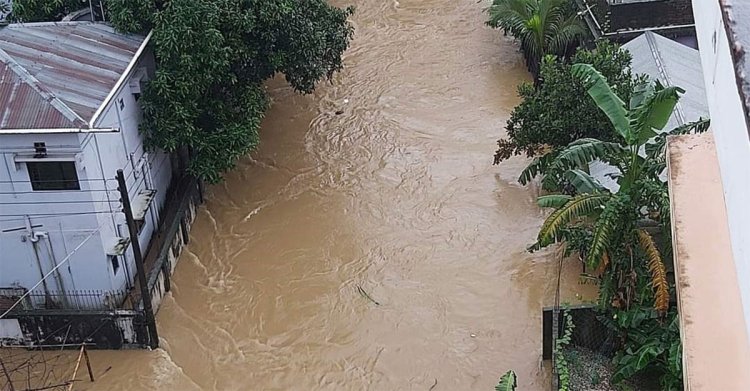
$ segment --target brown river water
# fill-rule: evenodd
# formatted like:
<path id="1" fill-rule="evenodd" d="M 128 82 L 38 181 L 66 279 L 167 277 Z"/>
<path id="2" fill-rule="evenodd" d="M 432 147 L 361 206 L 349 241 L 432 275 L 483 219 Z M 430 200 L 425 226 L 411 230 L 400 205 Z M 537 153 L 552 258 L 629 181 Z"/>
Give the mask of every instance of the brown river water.
<path id="1" fill-rule="evenodd" d="M 210 188 L 172 282 L 173 291 L 166 298 L 157 316 L 162 348 L 154 351 L 93 351 L 91 356 L 97 380 L 94 384 L 79 383 L 77 390 L 491 390 L 502 373 L 511 368 L 518 373 L 520 390 L 548 390 L 550 371 L 541 365 L 541 307 L 553 304 L 556 273 L 555 257 L 549 253 L 527 254 L 544 214 L 535 205 L 535 191 L 519 186 L 515 179 L 527 160 L 519 158 L 492 167 L 494 143 L 517 100 L 516 85 L 529 77 L 513 40 L 484 26 L 486 4 L 470 0 L 355 0 L 356 37 L 345 59 L 345 70 L 308 97 L 296 94 L 279 79 L 268 84 L 274 103 L 263 125 L 261 149 L 239 163 L 222 184 Z M 566 272 L 568 298 L 580 291 L 574 270 Z M 381 304 L 377 305 L 360 294 L 358 286 Z"/>

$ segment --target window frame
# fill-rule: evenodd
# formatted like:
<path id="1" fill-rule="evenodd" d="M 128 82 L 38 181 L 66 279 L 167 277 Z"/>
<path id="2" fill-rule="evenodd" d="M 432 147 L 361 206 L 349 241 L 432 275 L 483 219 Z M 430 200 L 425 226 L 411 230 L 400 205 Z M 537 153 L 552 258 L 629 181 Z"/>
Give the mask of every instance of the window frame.
<path id="1" fill-rule="evenodd" d="M 29 182 L 33 191 L 81 191 L 80 179 L 78 175 L 77 165 L 75 161 L 45 161 L 41 159 L 38 161 L 29 161 L 25 162 L 26 166 L 26 170 L 29 177 Z M 59 174 L 61 179 L 46 179 L 41 177 L 42 167 L 46 165 L 48 167 L 53 166 L 57 166 L 55 174 Z M 59 181 L 59 185 L 55 184 Z M 73 176 L 68 178 L 71 174 Z"/>

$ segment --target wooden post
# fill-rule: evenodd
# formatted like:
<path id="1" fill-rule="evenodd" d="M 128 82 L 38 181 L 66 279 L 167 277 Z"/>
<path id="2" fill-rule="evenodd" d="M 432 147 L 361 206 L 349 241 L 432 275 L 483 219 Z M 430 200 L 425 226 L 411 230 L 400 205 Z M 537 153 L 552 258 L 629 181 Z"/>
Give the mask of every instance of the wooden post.
<path id="1" fill-rule="evenodd" d="M 153 349 L 157 348 L 159 344 L 158 335 L 151 299 L 150 291 L 147 282 L 144 264 L 139 241 L 138 233 L 133 216 L 129 196 L 123 171 L 121 169 L 117 171 L 118 190 L 120 191 L 123 209 L 128 227 L 131 241 L 130 245 L 133 251 L 136 265 L 141 294 L 147 325 L 149 332 L 149 346 Z"/>
<path id="2" fill-rule="evenodd" d="M 67 391 L 72 391 L 80 364 L 83 354 L 84 350 L 84 346 L 82 346 L 75 366 L 73 372 L 71 379 L 69 382 L 68 386 Z"/>
<path id="3" fill-rule="evenodd" d="M 15 391 L 15 389 L 12 380 L 2 359 L 0 359 L 0 367 L 1 367 L 6 378 L 8 382 L 8 387 L 9 391 Z"/>
<path id="4" fill-rule="evenodd" d="M 95 380 L 91 366 L 90 361 L 87 350 L 85 349 L 85 345 L 83 345 L 83 353 L 85 358 L 89 376 L 91 382 L 94 382 Z"/>

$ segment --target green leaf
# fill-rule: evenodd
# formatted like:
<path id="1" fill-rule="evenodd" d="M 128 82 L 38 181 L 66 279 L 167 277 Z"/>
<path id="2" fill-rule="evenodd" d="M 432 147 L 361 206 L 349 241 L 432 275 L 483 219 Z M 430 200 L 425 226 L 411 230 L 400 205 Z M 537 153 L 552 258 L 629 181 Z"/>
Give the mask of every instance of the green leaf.
<path id="1" fill-rule="evenodd" d="M 537 198 L 537 203 L 539 207 L 546 208 L 558 208 L 566 204 L 572 197 L 568 195 L 554 194 L 556 195 L 549 195 L 541 196 Z"/>
<path id="2" fill-rule="evenodd" d="M 549 165 L 554 161 L 558 154 L 558 151 L 551 151 L 551 152 L 535 158 L 532 161 L 521 173 L 518 180 L 522 185 L 526 185 L 534 178 L 538 175 L 544 173 Z"/>
<path id="3" fill-rule="evenodd" d="M 630 100 L 629 105 L 630 111 L 635 109 L 642 104 L 644 100 L 654 92 L 654 86 L 649 80 L 645 80 L 640 83 L 634 87 L 633 93 Z"/>
<path id="4" fill-rule="evenodd" d="M 583 193 L 602 192 L 606 190 L 597 180 L 592 177 L 587 173 L 579 169 L 573 169 L 566 172 L 564 176 L 576 189 L 579 193 Z"/>
<path id="5" fill-rule="evenodd" d="M 614 92 L 603 75 L 590 64 L 574 64 L 571 69 L 572 75 L 582 81 L 588 93 L 596 103 L 601 110 L 605 113 L 612 123 L 615 129 L 623 138 L 627 139 L 630 132 L 630 125 L 624 103 Z"/>
<path id="6" fill-rule="evenodd" d="M 576 196 L 553 212 L 545 221 L 542 226 L 538 235 L 538 241 L 543 245 L 554 242 L 560 239 L 562 231 L 571 220 L 577 219 L 588 215 L 597 210 L 611 198 L 611 195 L 606 193 L 595 193 L 593 194 L 584 194 Z"/>
<path id="7" fill-rule="evenodd" d="M 593 237 L 589 251 L 586 256 L 586 263 L 589 268 L 596 269 L 599 265 L 602 258 L 602 254 L 609 248 L 613 233 L 617 231 L 621 225 L 619 220 L 623 218 L 623 210 L 628 206 L 630 199 L 629 195 L 622 191 L 607 199 L 601 214 L 598 217 L 594 225 Z"/>
<path id="8" fill-rule="evenodd" d="M 495 391 L 512 391 L 516 390 L 517 384 L 517 378 L 515 372 L 511 370 L 509 370 L 500 378 L 499 382 L 495 387 Z"/>
<path id="9" fill-rule="evenodd" d="M 645 98 L 638 107 L 631 111 L 630 116 L 630 123 L 634 133 L 633 138 L 629 139 L 629 143 L 636 143 L 641 144 L 656 136 L 655 130 L 660 130 L 664 128 L 672 114 L 681 94 L 685 91 L 678 87 L 670 87 L 664 88 L 657 82 L 656 87 L 653 93 Z"/>
<path id="10" fill-rule="evenodd" d="M 547 163 L 545 168 L 545 173 L 559 173 L 561 176 L 567 170 L 579 167 L 587 167 L 590 162 L 598 159 L 607 162 L 616 162 L 622 159 L 622 157 L 627 151 L 622 145 L 612 142 L 605 142 L 595 139 L 585 138 L 573 142 L 565 149 L 558 154 L 551 163 Z"/>

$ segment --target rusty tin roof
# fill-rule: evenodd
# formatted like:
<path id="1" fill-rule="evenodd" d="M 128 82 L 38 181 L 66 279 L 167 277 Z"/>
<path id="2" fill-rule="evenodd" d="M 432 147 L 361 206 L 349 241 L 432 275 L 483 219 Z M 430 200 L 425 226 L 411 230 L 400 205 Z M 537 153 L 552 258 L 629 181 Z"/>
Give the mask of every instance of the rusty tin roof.
<path id="1" fill-rule="evenodd" d="M 55 22 L 43 23 L 12 24 L 0 29 L 0 129 L 31 129 L 90 128 L 89 122 L 115 86 L 145 40 L 144 36 L 119 34 L 107 24 L 96 22 Z"/>

